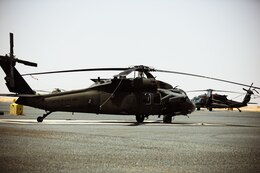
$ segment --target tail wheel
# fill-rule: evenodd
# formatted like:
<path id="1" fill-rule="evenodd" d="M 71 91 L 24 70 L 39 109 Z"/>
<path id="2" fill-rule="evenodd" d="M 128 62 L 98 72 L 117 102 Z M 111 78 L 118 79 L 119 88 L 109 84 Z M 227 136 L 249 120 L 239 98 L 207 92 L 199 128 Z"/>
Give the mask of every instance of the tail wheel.
<path id="1" fill-rule="evenodd" d="M 44 118 L 40 116 L 37 118 L 37 122 L 42 122 Z"/>
<path id="2" fill-rule="evenodd" d="M 43 122 L 43 121 L 48 115 L 52 113 L 52 111 L 46 111 L 45 115 L 44 113 L 43 116 L 39 116 L 37 119 L 37 122 Z"/>

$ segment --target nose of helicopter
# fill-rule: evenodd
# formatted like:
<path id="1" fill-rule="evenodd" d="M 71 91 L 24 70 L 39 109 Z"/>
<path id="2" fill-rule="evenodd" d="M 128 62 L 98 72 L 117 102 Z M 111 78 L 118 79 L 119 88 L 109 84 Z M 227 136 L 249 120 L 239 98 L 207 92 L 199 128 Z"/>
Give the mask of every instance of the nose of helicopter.
<path id="1" fill-rule="evenodd" d="M 195 111 L 196 107 L 194 103 L 187 97 L 186 100 L 186 107 L 188 111 L 188 115 L 189 114 Z"/>

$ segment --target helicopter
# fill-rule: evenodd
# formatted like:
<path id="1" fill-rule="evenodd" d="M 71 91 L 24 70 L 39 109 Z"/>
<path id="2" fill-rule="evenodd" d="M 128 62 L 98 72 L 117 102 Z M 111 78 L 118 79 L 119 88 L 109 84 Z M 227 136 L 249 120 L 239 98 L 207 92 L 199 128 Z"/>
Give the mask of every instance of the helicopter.
<path id="1" fill-rule="evenodd" d="M 254 91 L 259 94 L 259 92 L 255 89 L 251 89 L 253 85 L 253 82 L 249 88 L 250 89 L 247 89 L 243 88 L 244 91 L 246 91 L 245 96 L 242 102 L 235 101 L 233 100 L 227 99 L 227 95 L 223 95 L 215 93 L 213 95 L 213 91 L 235 93 L 242 94 L 237 92 L 232 91 L 218 90 L 211 89 L 203 90 L 197 90 L 191 91 L 189 92 L 194 92 L 207 91 L 207 95 L 206 93 L 198 96 L 193 97 L 191 100 L 194 104 L 199 112 L 200 108 L 207 108 L 210 112 L 211 110 L 212 112 L 213 108 L 225 108 L 233 110 L 233 108 L 235 108 L 239 110 L 240 113 L 241 111 L 242 110 L 238 108 L 243 107 L 244 107 L 248 105 L 250 101 L 252 93 L 253 95 L 254 93 Z"/>
<path id="2" fill-rule="evenodd" d="M 40 109 L 45 110 L 45 114 L 37 118 L 37 122 L 42 122 L 47 116 L 56 111 L 89 113 L 104 114 L 129 115 L 135 115 L 137 123 L 141 123 L 151 115 L 163 116 L 163 123 L 171 123 L 173 118 L 178 115 L 187 115 L 191 113 L 195 110 L 195 106 L 191 101 L 184 90 L 173 86 L 168 83 L 156 79 L 151 73 L 154 72 L 158 72 L 178 74 L 210 79 L 239 85 L 248 86 L 248 85 L 220 79 L 199 75 L 173 71 L 161 70 L 142 65 L 140 65 L 124 68 L 95 68 L 53 71 L 36 73 L 20 74 L 15 67 L 16 63 L 21 63 L 28 66 L 38 67 L 36 63 L 19 59 L 15 57 L 13 49 L 14 44 L 12 32 L 10 35 L 10 51 L 9 55 L 0 56 L 0 65 L 7 76 L 5 78 L 7 88 L 18 98 L 15 103 Z M 94 82 L 90 87 L 82 89 L 62 92 L 56 92 L 48 94 L 39 95 L 33 90 L 25 80 L 23 76 L 34 75 L 39 75 L 59 73 L 85 72 L 88 71 L 121 71 L 121 72 L 108 79 L 103 79 L 99 77 L 91 80 Z M 133 72 L 138 72 L 137 76 L 133 78 L 127 78 L 128 75 Z M 254 88 L 260 88 L 254 86 Z"/>

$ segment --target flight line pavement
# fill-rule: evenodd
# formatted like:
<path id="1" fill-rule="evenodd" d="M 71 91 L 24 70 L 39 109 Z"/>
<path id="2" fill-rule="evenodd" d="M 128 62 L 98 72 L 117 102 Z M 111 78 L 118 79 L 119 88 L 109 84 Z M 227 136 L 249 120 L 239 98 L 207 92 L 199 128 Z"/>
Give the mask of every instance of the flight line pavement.
<path id="1" fill-rule="evenodd" d="M 35 118 L 45 112 L 32 109 L 30 110 L 25 110 L 26 116 L 11 116 L 6 114 L 0 117 L 0 172 L 118 172 L 260 172 L 260 113 L 230 111 L 198 111 L 191 114 L 190 118 L 182 116 L 177 116 L 172 124 L 163 124 L 161 118 L 159 120 L 156 116 L 152 116 L 142 124 L 135 123 L 135 116 L 100 115 L 88 114 L 53 113 L 46 118 L 43 123 L 37 123 Z"/>

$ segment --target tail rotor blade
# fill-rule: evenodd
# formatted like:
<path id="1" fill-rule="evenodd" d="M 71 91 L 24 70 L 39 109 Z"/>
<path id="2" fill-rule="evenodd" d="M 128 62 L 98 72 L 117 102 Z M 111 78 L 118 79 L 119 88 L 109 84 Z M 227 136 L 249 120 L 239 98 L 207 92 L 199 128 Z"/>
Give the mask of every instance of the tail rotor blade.
<path id="1" fill-rule="evenodd" d="M 13 57 L 14 55 L 13 46 L 14 48 L 13 34 L 14 33 L 9 33 L 10 39 L 10 56 Z"/>
<path id="2" fill-rule="evenodd" d="M 258 94 L 260 93 L 255 89 L 252 90 L 254 91 Z"/>
<path id="3" fill-rule="evenodd" d="M 21 63 L 25 65 L 30 66 L 37 67 L 37 63 L 32 62 L 18 59 L 16 59 L 16 62 Z"/>

